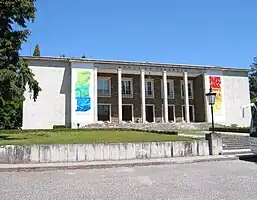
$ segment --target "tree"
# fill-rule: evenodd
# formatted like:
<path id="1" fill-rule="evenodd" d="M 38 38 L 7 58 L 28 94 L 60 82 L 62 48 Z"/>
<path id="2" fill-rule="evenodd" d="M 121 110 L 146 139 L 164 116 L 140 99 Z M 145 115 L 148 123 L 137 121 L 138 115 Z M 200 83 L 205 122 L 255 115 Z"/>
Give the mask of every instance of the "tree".
<path id="1" fill-rule="evenodd" d="M 33 56 L 40 56 L 40 52 L 39 45 L 37 43 L 34 50 Z"/>
<path id="2" fill-rule="evenodd" d="M 256 99 L 257 95 L 257 58 L 255 57 L 253 62 L 251 66 L 251 68 L 249 74 L 249 78 L 250 94 L 250 98 L 253 99 L 251 100 Z"/>
<path id="3" fill-rule="evenodd" d="M 86 58 L 86 56 L 83 54 L 81 58 L 87 59 Z"/>
<path id="4" fill-rule="evenodd" d="M 24 95 L 26 88 L 31 94 L 35 102 L 41 90 L 38 82 L 34 79 L 34 75 L 28 65 L 27 61 L 20 56 L 19 53 L 22 43 L 26 41 L 30 33 L 26 26 L 28 21 L 34 22 L 36 9 L 35 6 L 35 0 L 0 0 L 0 75 L 0 126 L 9 129 L 18 128 L 22 126 L 21 117 L 23 101 L 25 100 Z"/>

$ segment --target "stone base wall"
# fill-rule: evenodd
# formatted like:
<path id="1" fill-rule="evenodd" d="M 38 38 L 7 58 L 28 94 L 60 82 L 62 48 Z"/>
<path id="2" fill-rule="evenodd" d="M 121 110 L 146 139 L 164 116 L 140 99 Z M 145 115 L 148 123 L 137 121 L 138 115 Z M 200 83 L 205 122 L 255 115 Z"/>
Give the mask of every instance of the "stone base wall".
<path id="1" fill-rule="evenodd" d="M 102 161 L 119 160 L 141 159 L 160 158 L 165 158 L 183 156 L 204 156 L 209 155 L 209 145 L 207 140 L 200 140 L 202 141 L 184 142 L 158 142 L 136 143 L 128 143 L 106 144 L 85 144 L 63 145 L 34 145 L 30 146 L 20 145 L 10 145 L 0 146 L 0 164 L 7 163 L 45 163 L 68 162 Z"/>
<path id="2" fill-rule="evenodd" d="M 119 124 L 121 123 L 114 123 L 116 122 L 111 123 L 107 122 L 98 122 L 100 123 L 90 124 L 83 127 L 84 128 L 130 128 L 137 129 L 156 130 L 208 130 L 211 125 L 212 124 L 206 123 L 126 123 L 126 122 Z M 215 125 L 215 127 L 219 127 L 219 125 Z"/>

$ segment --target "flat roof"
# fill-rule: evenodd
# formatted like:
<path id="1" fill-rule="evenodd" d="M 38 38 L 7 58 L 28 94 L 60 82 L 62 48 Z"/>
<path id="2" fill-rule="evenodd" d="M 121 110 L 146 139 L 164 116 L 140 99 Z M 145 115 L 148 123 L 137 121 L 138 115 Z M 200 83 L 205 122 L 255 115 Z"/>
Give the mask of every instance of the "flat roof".
<path id="1" fill-rule="evenodd" d="M 249 72 L 250 70 L 251 69 L 241 68 L 237 68 L 225 67 L 206 65 L 185 64 L 160 63 L 152 62 L 127 61 L 117 60 L 92 59 L 86 58 L 78 58 L 64 57 L 40 56 L 22 56 L 23 58 L 28 60 L 49 61 L 56 61 L 77 62 L 92 62 L 96 64 L 105 64 L 126 65 L 138 66 L 159 67 L 165 67 L 170 68 L 174 67 L 183 68 L 200 69 L 209 70 L 228 71 Z"/>

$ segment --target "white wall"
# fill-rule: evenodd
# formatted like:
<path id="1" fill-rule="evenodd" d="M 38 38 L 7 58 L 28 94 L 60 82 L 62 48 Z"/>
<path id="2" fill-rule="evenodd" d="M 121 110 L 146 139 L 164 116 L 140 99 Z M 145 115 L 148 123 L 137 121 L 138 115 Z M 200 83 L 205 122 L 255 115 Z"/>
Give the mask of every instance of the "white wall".
<path id="1" fill-rule="evenodd" d="M 72 104 L 71 109 L 71 114 L 72 128 L 76 128 L 78 123 L 80 124 L 80 127 L 85 125 L 87 124 L 94 123 L 96 119 L 97 113 L 97 73 L 94 69 L 94 65 L 91 63 L 87 63 L 73 62 L 75 63 L 71 63 L 72 71 L 72 75 L 71 96 L 71 100 Z M 76 84 L 78 80 L 78 76 L 77 78 L 79 72 L 85 72 L 90 74 L 89 87 L 90 109 L 81 111 L 77 110 L 78 102 L 78 101 L 76 97 Z"/>
<path id="2" fill-rule="evenodd" d="M 35 75 L 35 79 L 39 82 L 39 84 L 42 89 L 36 102 L 29 97 L 31 96 L 27 91 L 25 94 L 26 99 L 23 105 L 23 129 L 46 129 L 53 128 L 53 125 L 64 125 L 70 122 L 70 113 L 68 109 L 69 105 L 70 94 L 70 66 L 68 62 L 57 62 L 59 63 L 39 61 L 35 62 L 36 61 L 30 63 L 30 67 Z"/>
<path id="3" fill-rule="evenodd" d="M 246 114 L 243 118 L 242 110 L 243 112 L 242 107 L 250 102 L 249 86 L 248 77 L 225 76 L 223 78 L 224 80 L 224 85 L 225 91 L 224 95 L 225 111 L 226 124 L 230 125 L 232 124 L 236 124 L 239 126 L 249 126 L 250 124 L 250 109 L 246 110 Z"/>
<path id="4" fill-rule="evenodd" d="M 209 92 L 209 88 L 210 84 L 209 79 L 210 76 L 221 77 L 221 85 L 222 101 L 221 112 L 214 113 L 214 119 L 215 123 L 227 125 L 237 124 L 239 126 L 250 126 L 250 109 L 246 110 L 244 118 L 242 112 L 243 112 L 242 107 L 250 102 L 249 85 L 247 73 L 233 72 L 228 72 L 208 71 L 205 76 L 205 93 Z M 207 108 L 207 121 L 211 123 L 211 115 L 210 106 L 206 104 Z"/>

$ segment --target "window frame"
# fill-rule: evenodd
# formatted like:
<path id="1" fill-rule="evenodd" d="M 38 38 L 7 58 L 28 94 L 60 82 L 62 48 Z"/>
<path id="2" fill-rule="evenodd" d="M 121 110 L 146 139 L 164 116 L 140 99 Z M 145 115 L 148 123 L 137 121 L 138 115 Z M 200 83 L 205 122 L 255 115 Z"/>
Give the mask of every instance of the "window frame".
<path id="1" fill-rule="evenodd" d="M 155 113 L 156 112 L 156 109 L 155 109 L 155 104 L 152 104 L 150 103 L 150 104 L 147 104 L 145 105 L 145 110 L 147 106 L 152 106 L 153 107 L 153 122 L 152 123 L 155 123 L 156 122 L 156 118 L 155 117 L 156 115 Z M 151 122 L 150 123 L 151 123 Z"/>
<path id="2" fill-rule="evenodd" d="M 111 122 L 111 115 L 112 117 L 111 113 L 112 105 L 108 103 L 98 103 L 97 106 L 97 120 L 99 123 L 98 116 L 98 111 L 99 113 L 98 109 L 99 111 L 98 106 L 109 106 L 109 120 L 110 118 L 109 122 Z"/>
<path id="3" fill-rule="evenodd" d="M 154 98 L 154 79 L 145 79 L 145 97 L 148 98 Z M 151 84 L 151 89 L 152 95 L 148 95 L 147 84 L 148 83 L 150 82 Z"/>
<path id="4" fill-rule="evenodd" d="M 131 111 L 132 118 L 131 122 L 134 123 L 134 104 L 122 104 L 122 106 L 131 106 L 131 110 L 132 112 Z M 122 121 L 123 121 L 123 120 L 122 119 Z"/>
<path id="5" fill-rule="evenodd" d="M 194 99 L 194 93 L 193 84 L 193 80 L 188 80 L 188 84 L 191 84 L 191 92 L 192 96 L 190 96 L 188 95 L 189 100 L 190 99 Z M 182 81 L 181 79 L 180 84 L 181 98 L 182 99 L 184 99 L 183 92 L 182 87 L 183 89 L 184 83 L 183 79 Z M 188 89 L 190 89 L 189 87 Z"/>
<path id="6" fill-rule="evenodd" d="M 122 92 L 122 97 L 125 98 L 133 98 L 133 78 L 128 78 L 124 77 L 123 76 L 122 81 L 130 81 L 131 82 L 130 87 L 131 94 L 123 94 Z M 121 84 L 122 86 L 122 83 Z"/>
<path id="7" fill-rule="evenodd" d="M 111 77 L 98 77 L 97 80 L 97 97 L 111 97 Z M 99 83 L 98 85 L 98 80 L 107 81 L 108 79 L 109 83 L 109 95 L 104 96 L 106 95 L 99 95 L 98 93 Z"/>
<path id="8" fill-rule="evenodd" d="M 192 110 L 193 114 L 192 112 L 193 116 L 193 121 L 191 121 L 191 118 L 190 121 L 191 122 L 195 122 L 195 105 L 189 105 L 189 107 L 192 107 Z M 181 113 L 182 111 L 181 115 L 184 122 L 185 122 L 185 117 L 183 111 L 183 107 L 185 110 L 185 105 L 181 105 Z M 190 112 L 189 114 L 189 119 L 190 117 Z"/>
<path id="9" fill-rule="evenodd" d="M 173 117 L 174 115 L 173 123 L 176 123 L 176 114 L 175 116 L 176 112 L 176 109 L 175 111 L 176 107 L 175 104 L 168 104 L 168 107 L 171 107 L 169 106 L 173 107 Z M 164 104 L 162 104 L 162 120 L 164 124 L 165 113 L 164 115 Z"/>
<path id="10" fill-rule="evenodd" d="M 175 99 L 175 91 L 174 87 L 175 89 L 174 84 L 174 80 L 172 79 L 167 79 L 167 87 L 168 89 L 168 84 L 169 82 L 172 86 L 172 92 L 173 90 L 172 96 L 169 96 L 168 94 L 168 99 Z M 163 79 L 161 79 L 161 92 L 162 100 L 164 97 L 164 92 L 163 83 Z"/>

